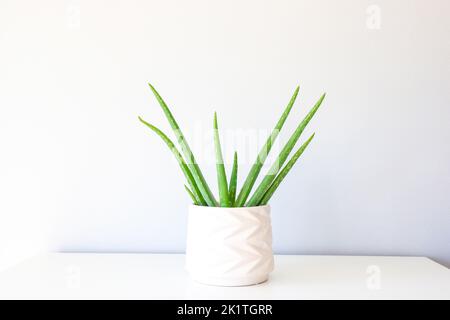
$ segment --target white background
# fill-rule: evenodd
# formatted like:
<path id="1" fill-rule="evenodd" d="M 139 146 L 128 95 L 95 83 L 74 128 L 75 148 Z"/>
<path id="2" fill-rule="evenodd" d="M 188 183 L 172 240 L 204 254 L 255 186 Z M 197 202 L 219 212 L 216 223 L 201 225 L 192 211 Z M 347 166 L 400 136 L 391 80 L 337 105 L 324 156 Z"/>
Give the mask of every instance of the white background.
<path id="1" fill-rule="evenodd" d="M 316 138 L 273 197 L 272 206 L 275 251 L 279 253 L 320 254 L 424 255 L 450 266 L 450 2 L 446 0 L 422 0 L 218 1 L 205 0 L 173 1 L 0 0 L 0 269 L 41 250 L 86 251 L 183 252 L 188 200 L 182 185 L 183 178 L 172 156 L 159 139 L 137 122 L 138 114 L 170 133 L 164 117 L 146 84 L 152 82 L 170 105 L 192 146 L 212 187 L 217 188 L 210 133 L 214 109 L 227 138 L 224 144 L 228 162 L 235 147 L 242 154 L 240 179 L 246 174 L 262 140 L 239 140 L 243 133 L 267 132 L 274 125 L 297 84 L 301 84 L 300 96 L 280 137 L 280 143 L 286 141 L 298 122 L 324 90 L 328 97 L 301 139 L 316 131 Z"/>

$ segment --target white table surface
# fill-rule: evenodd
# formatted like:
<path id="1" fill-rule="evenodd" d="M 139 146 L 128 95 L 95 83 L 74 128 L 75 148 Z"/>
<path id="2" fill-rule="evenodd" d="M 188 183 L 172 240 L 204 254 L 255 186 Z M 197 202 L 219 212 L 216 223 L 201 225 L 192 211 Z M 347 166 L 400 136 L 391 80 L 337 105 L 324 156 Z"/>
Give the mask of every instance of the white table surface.
<path id="1" fill-rule="evenodd" d="M 450 270 L 426 258 L 420 257 L 314 256 L 283 255 L 275 257 L 275 269 L 268 282 L 251 287 L 214 287 L 192 282 L 184 268 L 184 255 L 174 254 L 104 254 L 82 253 L 54 253 L 36 257 L 0 273 L 0 299 L 178 299 L 450 299 Z"/>

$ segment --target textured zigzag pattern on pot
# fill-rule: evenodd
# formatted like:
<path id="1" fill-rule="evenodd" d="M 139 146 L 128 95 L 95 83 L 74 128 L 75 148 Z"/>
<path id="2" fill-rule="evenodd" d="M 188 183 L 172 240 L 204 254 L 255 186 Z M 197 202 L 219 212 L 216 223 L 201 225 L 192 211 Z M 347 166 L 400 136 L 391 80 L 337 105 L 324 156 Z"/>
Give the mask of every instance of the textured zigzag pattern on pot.
<path id="1" fill-rule="evenodd" d="M 196 280 L 203 283 L 227 286 L 250 285 L 266 281 L 274 266 L 272 248 L 272 232 L 270 214 L 270 206 L 249 207 L 241 208 L 222 208 L 191 206 L 189 211 L 188 228 L 186 266 L 192 277 Z"/>

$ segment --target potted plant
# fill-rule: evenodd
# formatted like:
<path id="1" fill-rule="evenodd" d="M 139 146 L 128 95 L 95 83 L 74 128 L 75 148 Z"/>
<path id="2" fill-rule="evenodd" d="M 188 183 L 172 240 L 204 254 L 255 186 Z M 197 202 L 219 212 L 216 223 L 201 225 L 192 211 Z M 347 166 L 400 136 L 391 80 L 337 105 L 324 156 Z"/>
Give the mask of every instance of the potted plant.
<path id="1" fill-rule="evenodd" d="M 252 194 L 251 193 L 258 176 L 271 149 L 290 112 L 299 92 L 299 86 L 295 91 L 274 129 L 264 145 L 238 193 L 237 192 L 238 162 L 236 151 L 229 181 L 227 178 L 218 131 L 217 115 L 214 113 L 214 138 L 219 196 L 218 201 L 211 191 L 179 126 L 165 102 L 153 86 L 149 85 L 171 126 L 181 148 L 181 153 L 173 142 L 158 128 L 139 117 L 139 120 L 153 131 L 165 142 L 174 155 L 186 179 L 185 189 L 193 202 L 189 209 L 186 255 L 186 266 L 193 279 L 206 284 L 228 286 L 252 285 L 266 281 L 273 268 L 272 237 L 269 201 L 280 184 L 307 147 L 315 135 L 313 134 L 305 141 L 288 161 L 288 157 L 305 128 L 320 106 L 325 96 L 324 93 L 301 122 L 282 149 L 273 165 Z"/>

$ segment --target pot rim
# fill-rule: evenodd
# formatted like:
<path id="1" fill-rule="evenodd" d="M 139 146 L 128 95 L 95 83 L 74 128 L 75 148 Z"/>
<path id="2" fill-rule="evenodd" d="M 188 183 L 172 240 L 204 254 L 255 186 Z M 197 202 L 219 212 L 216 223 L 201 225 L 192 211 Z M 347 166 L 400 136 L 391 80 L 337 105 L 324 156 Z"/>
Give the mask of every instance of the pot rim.
<path id="1" fill-rule="evenodd" d="M 259 209 L 266 208 L 270 209 L 270 205 L 268 204 L 259 206 L 243 207 L 216 207 L 204 206 L 192 204 L 189 205 L 189 206 L 197 209 L 201 209 L 216 210 L 231 210 L 229 209 L 236 210 L 241 210 L 243 211 L 249 209 Z"/>

